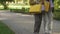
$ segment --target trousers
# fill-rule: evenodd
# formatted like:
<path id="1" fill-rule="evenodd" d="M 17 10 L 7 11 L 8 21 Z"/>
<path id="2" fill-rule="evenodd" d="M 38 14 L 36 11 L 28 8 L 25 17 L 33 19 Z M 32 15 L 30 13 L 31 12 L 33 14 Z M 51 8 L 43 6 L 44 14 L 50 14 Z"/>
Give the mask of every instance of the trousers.
<path id="1" fill-rule="evenodd" d="M 34 29 L 34 33 L 39 33 L 42 21 L 42 17 L 43 19 L 44 24 L 43 22 L 44 25 L 44 33 L 48 33 L 52 34 L 52 31 L 53 27 L 52 29 L 53 23 L 53 17 L 52 10 L 50 10 L 47 12 L 42 11 L 42 13 L 38 14 L 36 14 L 34 15 L 35 19 Z"/>

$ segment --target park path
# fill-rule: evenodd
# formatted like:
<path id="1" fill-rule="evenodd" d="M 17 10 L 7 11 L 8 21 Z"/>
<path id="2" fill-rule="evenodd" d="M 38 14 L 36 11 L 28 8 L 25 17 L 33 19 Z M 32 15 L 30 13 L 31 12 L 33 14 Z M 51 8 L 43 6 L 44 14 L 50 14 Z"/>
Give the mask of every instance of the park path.
<path id="1" fill-rule="evenodd" d="M 1 10 L 0 13 L 0 20 L 2 20 L 5 24 L 9 25 L 7 26 L 9 27 L 17 34 L 33 34 L 33 30 L 34 22 L 34 16 L 33 15 L 29 15 L 18 13 L 12 13 L 8 11 L 10 10 Z M 54 22 L 53 26 L 53 30 L 54 34 L 60 34 L 60 21 L 55 20 L 52 22 Z M 43 32 L 43 24 L 42 22 L 41 33 Z"/>

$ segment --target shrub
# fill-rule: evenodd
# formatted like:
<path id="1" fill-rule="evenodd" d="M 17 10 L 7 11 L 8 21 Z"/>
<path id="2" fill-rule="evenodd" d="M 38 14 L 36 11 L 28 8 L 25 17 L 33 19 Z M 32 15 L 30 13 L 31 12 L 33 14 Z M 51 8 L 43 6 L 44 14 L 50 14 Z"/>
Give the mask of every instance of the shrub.
<path id="1" fill-rule="evenodd" d="M 58 9 L 59 10 L 55 10 L 54 13 L 54 19 L 59 20 L 60 20 L 60 10 Z"/>

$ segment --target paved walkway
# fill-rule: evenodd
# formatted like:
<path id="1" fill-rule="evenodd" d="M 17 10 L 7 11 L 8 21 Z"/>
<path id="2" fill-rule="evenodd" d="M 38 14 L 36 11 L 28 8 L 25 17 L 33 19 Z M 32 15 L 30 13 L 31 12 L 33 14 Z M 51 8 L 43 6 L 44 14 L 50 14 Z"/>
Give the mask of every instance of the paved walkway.
<path id="1" fill-rule="evenodd" d="M 32 15 L 27 15 L 18 13 L 14 13 L 4 12 L 0 12 L 0 17 L 1 15 L 0 19 L 1 17 L 0 21 L 1 20 L 6 24 L 17 34 L 33 34 L 34 21 L 34 16 Z M 54 24 L 53 29 L 53 34 L 60 34 L 60 21 L 58 21 L 54 20 L 54 22 L 53 26 Z M 43 32 L 43 24 L 42 22 L 41 33 Z"/>

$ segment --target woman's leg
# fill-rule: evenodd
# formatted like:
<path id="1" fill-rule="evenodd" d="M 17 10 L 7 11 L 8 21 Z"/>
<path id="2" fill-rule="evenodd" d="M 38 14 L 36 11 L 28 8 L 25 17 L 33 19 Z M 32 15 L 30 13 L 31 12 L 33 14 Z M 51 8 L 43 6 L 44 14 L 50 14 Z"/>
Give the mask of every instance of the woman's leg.
<path id="1" fill-rule="evenodd" d="M 39 32 L 42 20 L 42 14 L 36 14 L 34 15 L 35 19 L 34 30 L 34 34 L 39 34 Z"/>
<path id="2" fill-rule="evenodd" d="M 43 20 L 44 24 L 43 22 L 44 26 L 44 34 L 47 32 L 48 32 L 48 25 L 47 27 L 48 21 L 48 17 L 46 12 L 44 10 L 43 15 Z"/>
<path id="3" fill-rule="evenodd" d="M 52 29 L 53 19 L 52 15 L 53 15 L 51 10 L 47 13 L 45 13 L 44 22 L 44 33 L 47 34 L 52 34 Z"/>
<path id="4" fill-rule="evenodd" d="M 51 34 L 52 34 L 52 30 L 53 24 L 53 17 L 52 10 L 51 10 L 47 13 L 48 15 L 48 26 L 47 24 L 48 28 L 48 32 Z"/>

